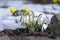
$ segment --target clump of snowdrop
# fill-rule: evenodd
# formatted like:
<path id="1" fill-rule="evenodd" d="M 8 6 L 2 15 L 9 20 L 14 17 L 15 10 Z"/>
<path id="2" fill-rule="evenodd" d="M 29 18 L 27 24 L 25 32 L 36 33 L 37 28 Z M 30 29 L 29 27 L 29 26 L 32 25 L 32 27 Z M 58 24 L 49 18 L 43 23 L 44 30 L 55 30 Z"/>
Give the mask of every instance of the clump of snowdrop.
<path id="1" fill-rule="evenodd" d="M 38 21 L 39 25 L 43 25 L 42 26 L 41 30 L 42 32 L 48 28 L 48 24 L 44 21 L 46 21 L 45 18 L 46 20 L 46 15 L 44 14 L 40 14 L 38 17 Z"/>
<path id="2" fill-rule="evenodd" d="M 20 15 L 20 19 L 21 25 L 25 25 L 26 22 L 28 24 L 33 21 L 38 21 L 36 22 L 40 25 L 42 25 L 42 31 L 43 29 L 46 30 L 47 28 L 47 26 L 44 22 L 46 18 L 46 15 L 44 14 L 40 14 L 36 17 L 33 16 L 37 16 L 33 13 L 35 12 L 33 12 L 28 8 L 23 9 L 22 11 L 18 11 L 13 8 L 12 9 L 11 7 L 10 12 L 15 15 L 16 13 L 17 15 L 15 16 L 19 16 L 20 12 L 22 15 Z M 32 23 L 31 25 L 33 25 Z M 17 20 L 16 21 L 17 23 Z"/>

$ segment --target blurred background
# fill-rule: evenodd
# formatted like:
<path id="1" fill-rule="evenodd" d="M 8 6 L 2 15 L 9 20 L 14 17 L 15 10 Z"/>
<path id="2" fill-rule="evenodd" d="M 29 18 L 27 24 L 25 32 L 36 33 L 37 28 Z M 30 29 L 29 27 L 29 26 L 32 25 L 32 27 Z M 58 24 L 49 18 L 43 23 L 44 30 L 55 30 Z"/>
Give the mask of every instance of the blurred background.
<path id="1" fill-rule="evenodd" d="M 49 4 L 54 3 L 60 3 L 60 0 L 0 0 L 1 1 L 30 1 L 34 3 L 38 3 L 45 4 L 51 3 Z"/>

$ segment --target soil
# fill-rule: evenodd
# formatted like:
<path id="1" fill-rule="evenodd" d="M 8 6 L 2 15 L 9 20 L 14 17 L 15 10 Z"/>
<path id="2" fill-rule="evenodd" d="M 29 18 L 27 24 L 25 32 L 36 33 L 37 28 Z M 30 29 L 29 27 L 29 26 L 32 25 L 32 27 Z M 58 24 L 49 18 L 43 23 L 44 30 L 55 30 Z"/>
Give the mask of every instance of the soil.
<path id="1" fill-rule="evenodd" d="M 48 37 L 36 36 L 19 36 L 21 35 L 17 36 L 9 36 L 5 35 L 1 37 L 0 36 L 0 40 L 56 40 L 54 39 L 48 38 Z"/>

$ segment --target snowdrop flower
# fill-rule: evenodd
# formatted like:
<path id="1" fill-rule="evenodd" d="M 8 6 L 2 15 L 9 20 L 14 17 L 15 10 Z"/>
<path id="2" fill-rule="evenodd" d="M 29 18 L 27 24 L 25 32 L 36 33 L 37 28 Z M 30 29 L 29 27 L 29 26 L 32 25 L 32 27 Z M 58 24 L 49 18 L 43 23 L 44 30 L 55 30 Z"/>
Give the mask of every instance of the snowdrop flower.
<path id="1" fill-rule="evenodd" d="M 33 20 L 34 13 L 31 11 L 27 11 L 29 12 L 25 12 L 24 15 L 24 22 L 27 23 L 28 23 L 28 22 Z"/>
<path id="2" fill-rule="evenodd" d="M 28 16 L 24 16 L 24 22 L 27 23 L 29 22 L 29 16 L 27 15 Z"/>
<path id="3" fill-rule="evenodd" d="M 42 25 L 42 32 L 48 28 L 48 24 L 44 23 Z"/>
<path id="4" fill-rule="evenodd" d="M 33 19 L 33 13 L 31 11 L 28 15 L 24 16 L 24 22 L 27 23 L 30 21 L 28 20 L 32 21 Z"/>
<path id="5" fill-rule="evenodd" d="M 46 17 L 45 14 L 40 14 L 38 21 L 39 24 L 42 24 L 44 21 Z"/>

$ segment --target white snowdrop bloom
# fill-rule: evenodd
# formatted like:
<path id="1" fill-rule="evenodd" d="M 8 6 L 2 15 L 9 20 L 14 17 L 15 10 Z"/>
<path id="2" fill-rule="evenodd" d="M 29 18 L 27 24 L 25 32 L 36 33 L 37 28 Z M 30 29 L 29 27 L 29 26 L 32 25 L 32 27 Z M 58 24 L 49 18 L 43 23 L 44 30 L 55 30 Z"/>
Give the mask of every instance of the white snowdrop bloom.
<path id="1" fill-rule="evenodd" d="M 24 15 L 24 22 L 27 23 L 30 21 L 28 20 L 32 21 L 33 19 L 33 15 L 32 11 L 29 11 L 27 15 Z"/>
<path id="2" fill-rule="evenodd" d="M 32 15 L 31 17 L 30 15 L 30 21 L 34 20 L 33 19 Z"/>
<path id="3" fill-rule="evenodd" d="M 31 15 L 29 20 L 29 16 L 24 16 L 24 22 L 27 23 L 30 21 L 28 20 L 32 21 L 33 19 Z"/>
<path id="4" fill-rule="evenodd" d="M 46 30 L 48 26 L 47 24 L 43 24 L 42 27 L 45 31 Z"/>
<path id="5" fill-rule="evenodd" d="M 26 21 L 28 24 L 29 20 L 29 16 L 26 17 Z"/>
<path id="6" fill-rule="evenodd" d="M 41 24 L 43 23 L 43 18 L 39 18 L 38 23 Z"/>
<path id="7" fill-rule="evenodd" d="M 27 23 L 29 22 L 29 16 L 27 15 L 28 16 L 24 16 L 24 22 Z"/>
<path id="8" fill-rule="evenodd" d="M 46 15 L 45 14 L 41 14 L 41 15 L 38 20 L 38 23 L 41 24 L 45 21 Z"/>

